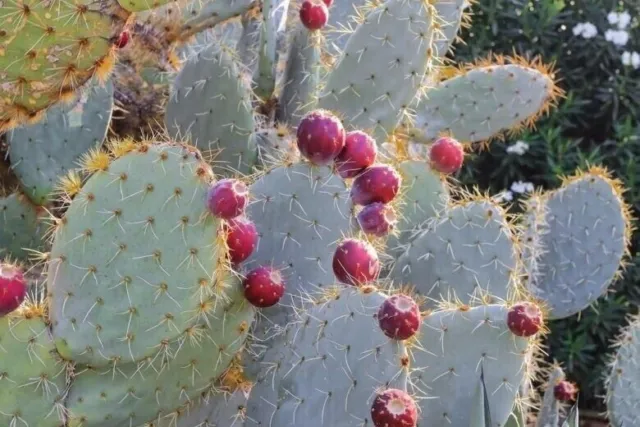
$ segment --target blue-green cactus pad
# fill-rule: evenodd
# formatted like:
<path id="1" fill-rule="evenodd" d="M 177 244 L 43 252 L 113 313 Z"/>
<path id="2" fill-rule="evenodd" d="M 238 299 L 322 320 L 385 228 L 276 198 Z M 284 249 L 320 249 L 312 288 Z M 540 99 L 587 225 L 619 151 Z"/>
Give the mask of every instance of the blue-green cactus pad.
<path id="1" fill-rule="evenodd" d="M 14 193 L 4 197 L 0 197 L 0 258 L 7 256 L 25 261 L 35 254 L 29 250 L 34 250 L 38 251 L 43 250 L 46 243 L 44 237 L 49 226 L 43 220 L 44 216 L 38 212 L 38 208 L 30 202 L 26 196 L 20 193 Z"/>

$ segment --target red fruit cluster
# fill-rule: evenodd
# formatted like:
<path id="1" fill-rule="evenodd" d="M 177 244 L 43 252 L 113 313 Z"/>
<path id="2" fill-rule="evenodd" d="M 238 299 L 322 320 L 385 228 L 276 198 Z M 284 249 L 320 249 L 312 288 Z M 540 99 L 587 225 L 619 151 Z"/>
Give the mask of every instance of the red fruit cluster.
<path id="1" fill-rule="evenodd" d="M 434 142 L 430 149 L 429 154 L 431 166 L 434 169 L 442 173 L 449 174 L 457 172 L 462 166 L 464 159 L 464 151 L 462 145 L 455 139 L 447 137 L 441 137 Z"/>
<path id="2" fill-rule="evenodd" d="M 554 396 L 558 401 L 565 402 L 570 402 L 575 401 L 578 390 L 575 384 L 565 380 L 563 380 L 554 386 Z"/>
<path id="3" fill-rule="evenodd" d="M 416 403 L 406 392 L 396 389 L 389 389 L 377 395 L 371 407 L 371 417 L 374 427 L 415 427 L 417 424 L 418 413 Z"/>
<path id="4" fill-rule="evenodd" d="M 542 329 L 543 325 L 543 316 L 539 307 L 532 303 L 528 302 L 524 302 L 513 305 L 508 312 L 507 319 L 508 327 L 513 334 L 520 337 L 529 337 L 534 335 Z"/>
<path id="5" fill-rule="evenodd" d="M 322 29 L 327 23 L 329 16 L 328 8 L 331 4 L 333 0 L 304 0 L 301 5 L 299 13 L 300 19 L 303 25 L 308 29 L 313 31 Z"/>
<path id="6" fill-rule="evenodd" d="M 4 316 L 14 311 L 22 304 L 26 297 L 27 291 L 27 285 L 21 269 L 13 265 L 7 264 L 0 264 L 0 316 Z"/>
<path id="7" fill-rule="evenodd" d="M 361 286 L 377 279 L 381 269 L 381 267 L 376 250 L 368 242 L 355 239 L 346 239 L 338 245 L 333 257 L 332 266 L 334 274 L 339 281 L 345 284 L 355 286 Z"/>

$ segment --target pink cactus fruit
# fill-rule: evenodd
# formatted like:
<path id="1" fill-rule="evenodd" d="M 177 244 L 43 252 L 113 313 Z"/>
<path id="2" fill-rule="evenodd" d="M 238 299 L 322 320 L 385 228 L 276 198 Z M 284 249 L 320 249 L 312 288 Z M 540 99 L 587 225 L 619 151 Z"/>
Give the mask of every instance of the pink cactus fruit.
<path id="1" fill-rule="evenodd" d="M 371 417 L 374 427 L 414 427 L 417 425 L 418 413 L 416 403 L 406 392 L 396 389 L 387 389 L 376 396 L 371 408 Z"/>
<path id="2" fill-rule="evenodd" d="M 309 30 L 313 31 L 322 29 L 327 23 L 329 16 L 328 6 L 324 1 L 316 0 L 303 0 L 299 14 L 302 24 Z"/>
<path id="3" fill-rule="evenodd" d="M 360 131 L 353 131 L 346 134 L 344 149 L 341 151 L 336 159 L 337 171 L 342 178 L 353 178 L 369 167 L 375 162 L 377 155 L 377 145 L 375 140 L 370 136 L 364 132 Z"/>
<path id="4" fill-rule="evenodd" d="M 249 199 L 249 192 L 247 187 L 242 181 L 228 178 L 220 180 L 211 186 L 207 195 L 207 205 L 211 213 L 217 217 L 229 220 L 239 216 L 244 212 Z"/>
<path id="5" fill-rule="evenodd" d="M 530 302 L 522 302 L 514 305 L 509 309 L 507 317 L 508 326 L 510 330 L 514 335 L 522 337 L 529 337 L 534 335 L 542 329 L 543 325 L 543 314 L 538 306 Z"/>
<path id="6" fill-rule="evenodd" d="M 354 180 L 350 195 L 353 203 L 360 205 L 367 205 L 375 202 L 386 203 L 391 201 L 395 198 L 399 191 L 402 180 L 401 175 L 392 167 L 388 165 L 380 164 L 368 168 L 357 177 Z"/>
<path id="7" fill-rule="evenodd" d="M 230 261 L 234 264 L 238 264 L 246 260 L 252 254 L 256 247 L 258 236 L 257 230 L 255 224 L 245 217 L 238 217 L 227 221 L 224 226 L 226 234 L 226 240 L 229 251 Z"/>
<path id="8" fill-rule="evenodd" d="M 344 148 L 346 135 L 341 121 L 333 114 L 325 110 L 317 110 L 309 113 L 303 117 L 298 126 L 296 135 L 298 148 L 301 154 L 311 162 L 317 165 L 327 165 L 331 163 Z"/>
<path id="9" fill-rule="evenodd" d="M 339 244 L 334 254 L 332 265 L 334 274 L 339 281 L 345 284 L 356 286 L 360 286 L 376 280 L 380 272 L 381 267 L 376 250 L 367 242 L 355 239 L 347 239 Z"/>
<path id="10" fill-rule="evenodd" d="M 358 213 L 357 218 L 361 230 L 367 234 L 379 237 L 385 236 L 392 232 L 398 222 L 396 212 L 391 206 L 379 202 L 375 202 L 366 206 Z"/>
<path id="11" fill-rule="evenodd" d="M 26 297 L 27 293 L 27 285 L 21 269 L 14 265 L 7 263 L 2 263 L 0 266 L 0 316 L 4 316 L 14 311 L 22 304 Z"/>
<path id="12" fill-rule="evenodd" d="M 464 151 L 462 145 L 455 139 L 448 137 L 441 137 L 434 142 L 429 151 L 429 155 L 432 168 L 442 173 L 449 174 L 457 172 L 462 166 L 464 159 Z"/>
<path id="13" fill-rule="evenodd" d="M 415 335 L 419 328 L 421 323 L 421 314 L 417 303 L 410 296 L 398 294 L 387 298 L 381 305 L 378 312 L 378 317 L 379 325 L 383 332 L 390 338 L 397 340 L 405 340 Z"/>
<path id="14" fill-rule="evenodd" d="M 248 273 L 243 283 L 244 293 L 245 297 L 250 303 L 256 307 L 263 308 L 270 307 L 276 304 L 284 294 L 285 288 L 284 280 L 280 271 L 271 267 L 265 266 L 259 266 Z"/>

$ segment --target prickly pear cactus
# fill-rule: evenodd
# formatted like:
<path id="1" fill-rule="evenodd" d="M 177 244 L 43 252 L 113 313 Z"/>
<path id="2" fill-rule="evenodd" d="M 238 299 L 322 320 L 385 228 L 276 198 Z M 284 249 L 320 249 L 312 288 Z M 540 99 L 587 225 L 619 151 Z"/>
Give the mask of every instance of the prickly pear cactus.
<path id="1" fill-rule="evenodd" d="M 0 198 L 0 258 L 9 257 L 24 261 L 37 255 L 34 251 L 42 251 L 47 243 L 45 237 L 48 226 L 46 221 L 47 215 L 44 211 L 32 203 L 27 196 L 21 193 L 13 193 Z"/>

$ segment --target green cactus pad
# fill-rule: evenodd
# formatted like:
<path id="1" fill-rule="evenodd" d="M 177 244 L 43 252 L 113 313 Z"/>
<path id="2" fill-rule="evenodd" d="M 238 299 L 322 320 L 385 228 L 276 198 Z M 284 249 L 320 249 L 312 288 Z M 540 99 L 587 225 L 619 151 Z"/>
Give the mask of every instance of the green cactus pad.
<path id="1" fill-rule="evenodd" d="M 508 307 L 500 305 L 484 305 L 471 308 L 466 306 L 436 311 L 423 318 L 418 344 L 412 352 L 414 369 L 411 373 L 411 382 L 417 391 L 419 404 L 421 408 L 419 425 L 437 427 L 470 426 L 470 412 L 468 408 L 472 408 L 477 383 L 483 370 L 493 425 L 503 425 L 510 415 L 519 386 L 527 373 L 526 361 L 530 351 L 528 339 L 515 336 L 509 330 L 507 324 Z M 461 350 L 461 343 L 470 344 Z"/>
<path id="2" fill-rule="evenodd" d="M 228 176 L 238 172 L 245 174 L 250 172 L 256 161 L 257 151 L 254 141 L 250 137 L 255 125 L 250 96 L 251 90 L 242 73 L 239 65 L 227 50 L 215 44 L 211 44 L 206 48 L 191 56 L 176 79 L 166 111 L 165 122 L 171 136 L 176 139 L 189 138 L 189 142 L 199 148 L 207 160 L 211 161 L 215 172 Z"/>
<path id="3" fill-rule="evenodd" d="M 70 170 L 76 168 L 79 158 L 91 149 L 101 145 L 107 133 L 113 106 L 113 85 L 110 80 L 105 86 L 97 85 L 90 86 L 77 103 L 70 106 L 59 104 L 49 109 L 45 119 L 40 123 L 15 129 L 6 135 L 10 147 L 9 154 L 13 170 L 20 180 L 25 193 L 37 204 L 44 204 L 51 200 L 57 181 Z"/>
<path id="4" fill-rule="evenodd" d="M 259 164 L 266 167 L 276 164 L 282 164 L 283 161 L 300 161 L 300 154 L 297 147 L 296 136 L 287 128 L 283 126 L 279 126 L 274 128 L 261 129 L 255 132 L 252 137 L 256 138 L 256 143 L 258 148 Z"/>
<path id="5" fill-rule="evenodd" d="M 421 233 L 409 242 L 403 254 L 399 257 L 390 274 L 391 278 L 400 283 L 415 285 L 416 291 L 422 295 L 437 299 L 455 297 L 459 298 L 463 303 L 468 303 L 478 296 L 490 295 L 499 299 L 506 299 L 514 286 L 518 255 L 514 243 L 515 237 L 502 209 L 489 200 L 480 199 L 466 202 L 455 206 L 435 220 Z"/>
<path id="6" fill-rule="evenodd" d="M 438 31 L 434 37 L 434 46 L 435 56 L 443 59 L 449 50 L 455 40 L 462 25 L 465 6 L 468 2 L 467 0 L 441 0 L 434 4 L 437 14 L 436 23 L 438 27 Z"/>
<path id="7" fill-rule="evenodd" d="M 441 134 L 446 133 L 461 141 L 473 142 L 486 140 L 496 135 L 501 131 L 515 128 L 526 122 L 535 119 L 555 98 L 558 90 L 552 78 L 542 70 L 517 64 L 506 64 L 477 67 L 470 69 L 462 74 L 442 82 L 428 92 L 416 108 L 413 126 L 409 126 L 408 133 L 413 141 L 421 143 L 429 143 Z"/>
<path id="8" fill-rule="evenodd" d="M 325 86 L 319 100 L 319 107 L 336 112 L 340 115 L 348 129 L 357 128 L 372 130 L 379 142 L 394 129 L 402 117 L 405 108 L 416 95 L 424 75 L 431 66 L 434 12 L 433 7 L 424 1 L 387 0 L 364 15 L 363 21 L 351 36 L 344 51 L 333 70 L 329 73 Z"/>
<path id="9" fill-rule="evenodd" d="M 74 2 L 51 2 L 7 1 L 0 4 L 0 94 L 0 131 L 17 126 L 37 117 L 40 112 L 81 87 L 95 74 L 102 78 L 106 76 L 114 62 L 113 42 L 123 29 L 128 13 L 119 7 L 116 2 L 104 0 L 95 1 L 81 0 Z"/>
<path id="10" fill-rule="evenodd" d="M 262 22 L 258 15 L 252 11 L 250 11 L 243 14 L 241 18 L 241 24 L 242 28 L 240 36 L 236 45 L 236 49 L 238 58 L 248 70 L 255 70 L 257 63 L 258 53 L 260 40 L 261 26 Z"/>
<path id="11" fill-rule="evenodd" d="M 297 126 L 301 118 L 315 106 L 316 98 L 316 92 L 320 77 L 320 73 L 322 49 L 322 34 L 317 31 L 310 31 L 300 24 L 292 36 L 288 58 L 283 80 L 283 86 L 278 106 L 278 111 L 276 116 L 279 121 L 288 123 L 293 126 Z"/>
<path id="12" fill-rule="evenodd" d="M 40 317 L 21 314 L 12 314 L 11 316 L 0 318 L 0 369 L 3 385 L 0 389 L 0 423 L 5 426 L 58 427 L 64 424 L 62 420 L 63 414 L 62 400 L 66 391 L 67 372 L 65 364 L 57 357 L 54 344 L 44 319 Z"/>
<path id="13" fill-rule="evenodd" d="M 142 145 L 139 149 L 112 161 L 108 168 L 91 176 L 73 200 L 55 234 L 48 269 L 48 286 L 50 293 L 50 315 L 57 346 L 63 357 L 98 367 L 112 364 L 114 360 L 138 361 L 153 354 L 164 341 L 177 339 L 187 327 L 193 326 L 224 293 L 215 286 L 224 270 L 218 259 L 225 253 L 216 241 L 220 222 L 207 211 L 206 196 L 212 172 L 193 147 L 168 144 Z"/>
<path id="14" fill-rule="evenodd" d="M 48 226 L 43 220 L 45 216 L 44 212 L 30 202 L 26 196 L 20 193 L 15 193 L 4 197 L 0 197 L 0 258 L 7 256 L 13 257 L 23 261 L 27 260 L 34 254 L 28 250 L 42 250 L 45 244 L 44 237 Z"/>
<path id="15" fill-rule="evenodd" d="M 264 264 L 281 269 L 286 282 L 286 297 L 279 306 L 261 311 L 271 321 L 281 325 L 286 325 L 292 297 L 302 292 L 311 292 L 315 289 L 333 284 L 332 258 L 339 239 L 350 230 L 352 205 L 346 185 L 340 177 L 333 174 L 331 167 L 320 167 L 300 163 L 282 166 L 271 170 L 251 185 L 250 192 L 254 200 L 247 210 L 247 214 L 256 225 L 259 235 L 258 247 L 246 263 L 247 268 Z"/>
<path id="16" fill-rule="evenodd" d="M 130 12 L 137 12 L 149 10 L 158 7 L 159 7 L 176 0 L 122 0 L 118 0 L 119 5 Z"/>
<path id="17" fill-rule="evenodd" d="M 93 426 L 100 427 L 118 427 L 132 425 L 140 425 L 177 414 L 178 409 L 199 397 L 202 393 L 213 389 L 218 379 L 228 367 L 236 353 L 241 350 L 254 317 L 254 309 L 244 300 L 239 280 L 234 279 L 228 285 L 228 301 L 216 304 L 203 323 L 189 328 L 177 339 L 152 355 L 137 363 L 126 363 L 98 368 L 88 368 L 80 371 L 72 385 L 67 404 L 70 414 L 69 427 Z"/>
<path id="18" fill-rule="evenodd" d="M 560 404 L 554 395 L 554 388 L 557 383 L 565 379 L 564 371 L 559 367 L 554 367 L 550 372 L 539 413 L 538 412 L 536 427 L 544 427 L 551 426 L 553 427 L 560 426 Z"/>
<path id="19" fill-rule="evenodd" d="M 289 1 L 279 0 L 263 0 L 262 7 L 263 20 L 260 30 L 260 43 L 258 53 L 258 62 L 254 77 L 255 86 L 254 90 L 257 95 L 264 100 L 270 99 L 274 92 L 276 81 L 276 65 L 278 61 L 277 38 L 278 34 L 278 10 L 284 6 L 288 7 Z"/>
<path id="20" fill-rule="evenodd" d="M 637 409 L 637 404 L 640 400 L 640 391 L 637 386 L 640 375 L 640 365 L 638 361 L 640 357 L 640 318 L 636 316 L 631 320 L 629 325 L 625 327 L 617 341 L 619 346 L 610 364 L 610 371 L 607 381 L 606 403 L 609 419 L 612 426 L 634 426 L 640 422 L 640 415 Z"/>
<path id="21" fill-rule="evenodd" d="M 620 188 L 620 184 L 610 179 L 607 174 L 597 168 L 590 172 L 574 177 L 559 189 L 542 196 L 538 201 L 545 209 L 544 222 L 539 226 L 541 248 L 529 281 L 529 286 L 534 295 L 546 301 L 550 318 L 566 318 L 586 308 L 606 292 L 608 287 L 616 277 L 623 258 L 627 251 L 629 227 L 627 212 Z"/>
<path id="22" fill-rule="evenodd" d="M 403 342 L 389 339 L 379 327 L 376 315 L 386 296 L 376 291 L 366 292 L 356 288 L 343 288 L 300 312 L 299 318 L 289 326 L 289 339 L 286 347 L 272 348 L 265 357 L 265 368 L 252 390 L 247 407 L 246 427 L 261 426 L 294 426 L 306 427 L 370 425 L 371 401 L 377 390 L 389 387 L 406 390 L 407 370 L 403 361 L 408 358 Z"/>
<path id="23" fill-rule="evenodd" d="M 404 250 L 403 246 L 407 244 L 412 236 L 420 230 L 426 227 L 427 223 L 435 218 L 446 209 L 449 199 L 449 193 L 447 184 L 442 175 L 431 169 L 426 161 L 420 160 L 408 160 L 399 164 L 397 169 L 403 178 L 402 183 L 401 196 L 402 200 L 397 229 L 399 233 L 397 237 L 392 235 L 387 240 L 387 246 L 392 253 L 399 255 Z"/>

